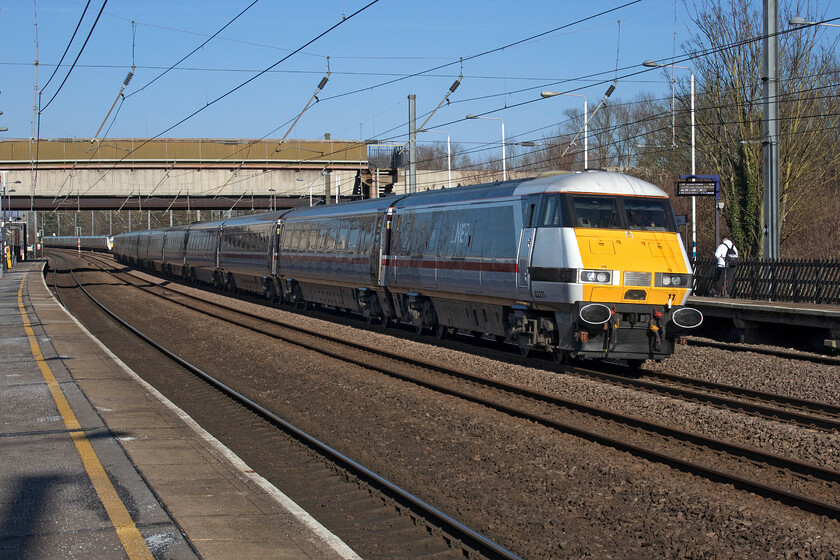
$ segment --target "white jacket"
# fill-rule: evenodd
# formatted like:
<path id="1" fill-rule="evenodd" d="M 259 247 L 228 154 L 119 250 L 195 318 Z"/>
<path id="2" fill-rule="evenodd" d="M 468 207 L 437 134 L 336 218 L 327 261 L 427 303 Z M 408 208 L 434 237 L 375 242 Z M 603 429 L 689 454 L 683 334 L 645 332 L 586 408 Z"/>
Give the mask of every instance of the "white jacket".
<path id="1" fill-rule="evenodd" d="M 737 258 L 738 252 L 731 240 L 725 240 L 718 246 L 715 252 L 715 256 L 717 259 L 717 267 L 726 267 L 726 261 L 725 259 L 729 249 L 733 249 Z"/>

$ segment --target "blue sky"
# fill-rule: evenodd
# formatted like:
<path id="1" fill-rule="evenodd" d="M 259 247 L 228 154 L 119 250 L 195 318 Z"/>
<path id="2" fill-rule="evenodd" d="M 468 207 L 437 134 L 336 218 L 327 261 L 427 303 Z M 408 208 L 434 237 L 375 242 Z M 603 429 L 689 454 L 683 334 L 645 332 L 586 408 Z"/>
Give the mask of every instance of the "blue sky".
<path id="1" fill-rule="evenodd" d="M 143 137 L 281 138 L 310 98 L 329 67 L 333 74 L 318 99 L 294 127 L 288 138 L 315 139 L 329 132 L 334 139 L 379 139 L 400 142 L 407 136 L 408 94 L 416 94 L 419 125 L 442 99 L 462 71 L 462 84 L 426 126 L 448 132 L 452 140 L 470 147 L 483 142 L 499 142 L 500 122 L 463 119 L 468 113 L 502 118 L 510 141 L 539 140 L 564 119 L 563 110 L 582 106 L 582 99 L 566 96 L 537 101 L 541 89 L 585 94 L 593 108 L 615 76 L 617 61 L 619 79 L 613 98 L 628 100 L 643 89 L 666 97 L 670 91 L 665 73 L 660 69 L 624 79 L 647 59 L 667 60 L 675 53 L 679 55 L 694 26 L 682 0 L 594 0 L 589 2 L 533 0 L 476 2 L 381 0 L 210 107 L 206 105 L 265 70 L 369 3 L 365 0 L 260 1 L 204 47 L 154 83 L 146 85 L 244 10 L 253 0 L 109 0 L 71 76 L 41 116 L 41 138 L 92 138 L 111 107 L 133 63 L 136 73 L 100 135 L 112 138 Z M 32 130 L 35 46 L 34 10 L 36 6 L 39 53 L 38 88 L 43 88 L 66 47 L 87 0 L 1 0 L 0 27 L 4 45 L 0 57 L 0 126 L 9 127 L 0 137 L 28 138 Z M 40 96 L 42 108 L 56 93 L 104 1 L 93 0 L 61 68 Z M 513 43 L 565 26 L 569 26 L 520 44 Z M 440 134 L 426 134 L 426 141 L 445 140 Z M 168 130 L 198 110 L 196 115 Z"/>

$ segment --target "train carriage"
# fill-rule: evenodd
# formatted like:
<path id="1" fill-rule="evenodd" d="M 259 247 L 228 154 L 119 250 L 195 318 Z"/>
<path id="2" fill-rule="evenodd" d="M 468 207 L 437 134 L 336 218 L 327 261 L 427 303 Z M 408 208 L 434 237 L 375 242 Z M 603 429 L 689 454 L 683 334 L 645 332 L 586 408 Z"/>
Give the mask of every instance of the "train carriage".
<path id="1" fill-rule="evenodd" d="M 277 271 L 275 261 L 277 238 L 279 221 L 286 211 L 241 217 L 224 221 L 220 227 L 219 273 L 226 288 L 230 290 L 242 289 L 275 297 L 279 292 L 273 279 Z"/>
<path id="2" fill-rule="evenodd" d="M 114 237 L 105 235 L 97 235 L 93 236 L 46 236 L 42 238 L 42 243 L 45 248 L 68 248 L 75 249 L 80 248 L 83 250 L 106 252 L 112 250 L 113 242 Z"/>
<path id="3" fill-rule="evenodd" d="M 140 265 L 138 254 L 139 238 L 143 231 L 135 231 L 115 236 L 113 244 L 115 257 L 118 262 L 129 265 Z"/>
<path id="4" fill-rule="evenodd" d="M 385 276 L 401 318 L 413 324 L 419 332 L 427 328 L 454 328 L 506 337 L 505 306 L 522 295 L 516 283 L 517 233 L 522 227 L 522 201 L 514 194 L 521 181 L 510 181 L 496 184 L 426 192 L 399 200 L 394 204 L 391 246 L 388 257 L 383 261 L 386 268 Z"/>
<path id="5" fill-rule="evenodd" d="M 316 303 L 351 310 L 369 317 L 392 317 L 391 306 L 380 275 L 379 262 L 387 245 L 384 241 L 388 236 L 387 213 L 389 208 L 398 198 L 392 197 L 343 204 L 293 210 L 283 217 L 279 251 L 278 271 L 285 297 L 291 301 Z"/>
<path id="6" fill-rule="evenodd" d="M 163 259 L 165 236 L 168 230 L 160 228 L 148 231 L 148 235 L 140 238 L 145 242 L 144 258 L 147 267 L 157 272 L 163 272 Z"/>
<path id="7" fill-rule="evenodd" d="M 184 225 L 168 228 L 165 233 L 161 257 L 162 261 L 160 267 L 163 273 L 171 277 L 180 278 L 185 278 L 185 256 L 187 237 L 191 225 Z"/>
<path id="8" fill-rule="evenodd" d="M 185 253 L 185 279 L 195 282 L 204 282 L 222 289 L 223 285 L 219 271 L 219 256 L 221 228 L 223 220 L 208 222 L 202 222 L 194 224 L 190 227 L 186 240 Z"/>

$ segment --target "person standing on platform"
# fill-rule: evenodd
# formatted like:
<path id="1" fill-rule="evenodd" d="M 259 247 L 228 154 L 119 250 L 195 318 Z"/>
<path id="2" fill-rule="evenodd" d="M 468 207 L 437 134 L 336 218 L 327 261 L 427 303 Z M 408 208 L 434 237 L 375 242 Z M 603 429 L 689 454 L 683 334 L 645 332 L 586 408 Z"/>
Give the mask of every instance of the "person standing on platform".
<path id="1" fill-rule="evenodd" d="M 738 251 L 734 244 L 728 236 L 723 236 L 722 242 L 717 248 L 715 252 L 715 256 L 717 260 L 717 264 L 715 282 L 715 295 L 719 297 L 730 297 L 734 291 L 735 272 L 738 260 Z"/>

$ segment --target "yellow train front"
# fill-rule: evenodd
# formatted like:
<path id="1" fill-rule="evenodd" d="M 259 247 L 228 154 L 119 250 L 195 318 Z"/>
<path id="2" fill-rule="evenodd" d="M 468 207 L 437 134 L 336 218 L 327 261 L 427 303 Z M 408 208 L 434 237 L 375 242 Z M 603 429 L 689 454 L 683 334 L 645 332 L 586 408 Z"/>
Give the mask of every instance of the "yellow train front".
<path id="1" fill-rule="evenodd" d="M 514 306 L 513 333 L 523 352 L 536 348 L 553 352 L 558 362 L 568 357 L 612 358 L 625 360 L 634 365 L 647 359 L 662 360 L 673 354 L 675 342 L 702 323 L 701 312 L 684 306 L 692 285 L 692 270 L 679 234 L 670 202 L 665 192 L 648 182 L 622 174 L 593 171 L 537 179 L 519 188 L 521 194 L 524 187 L 539 197 L 533 217 L 523 230 L 520 246 L 520 271 L 525 265 L 532 299 Z"/>

